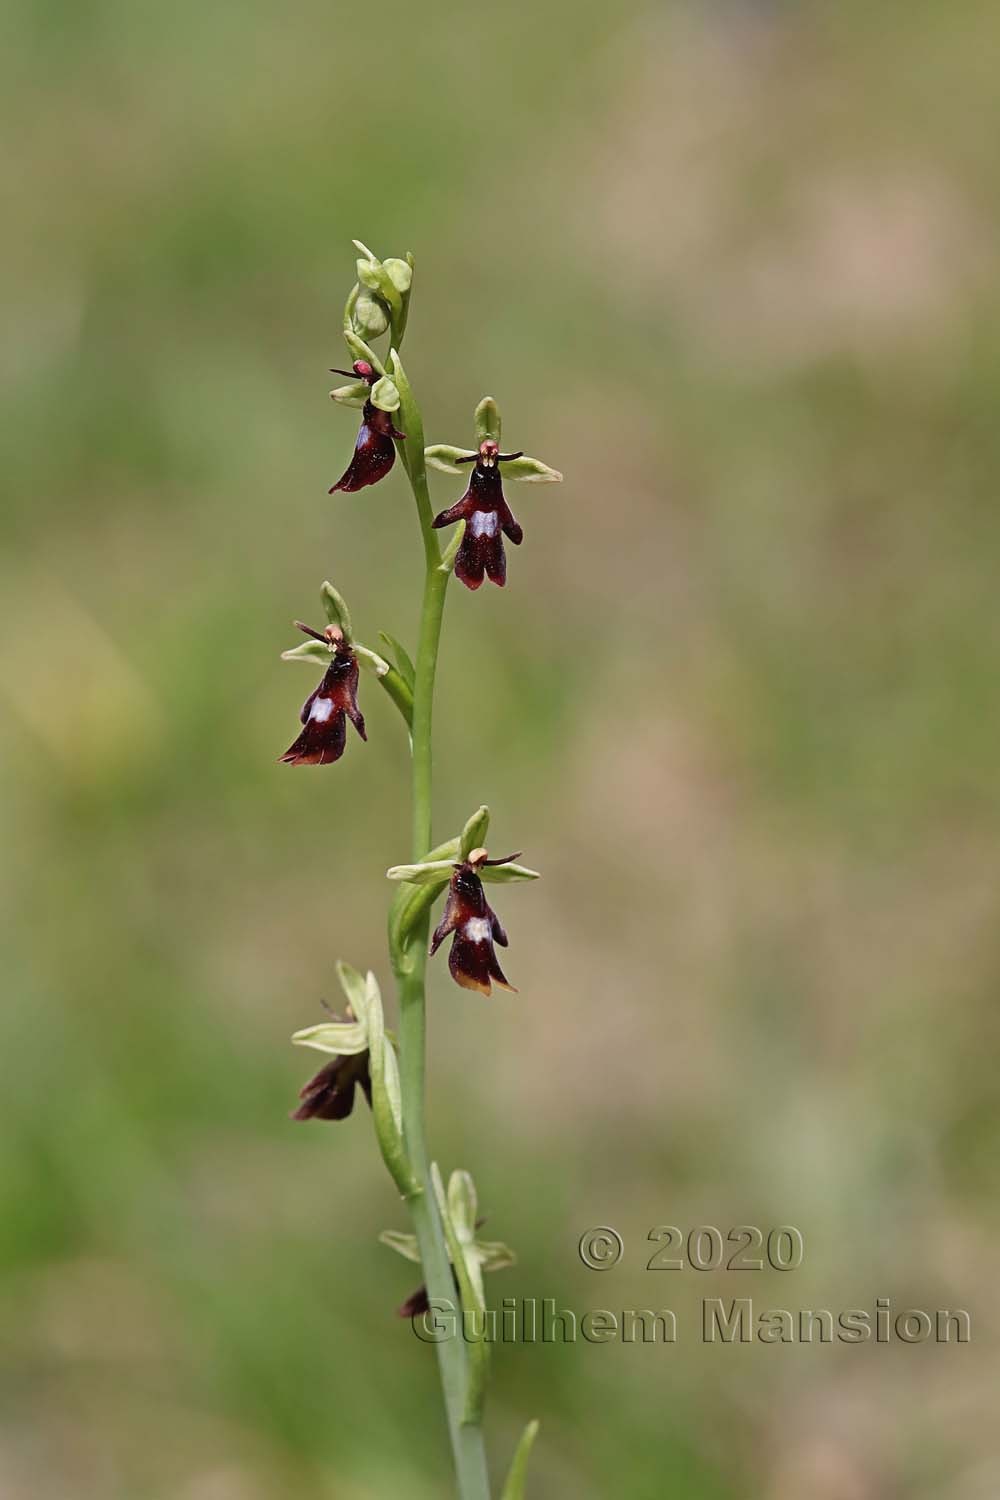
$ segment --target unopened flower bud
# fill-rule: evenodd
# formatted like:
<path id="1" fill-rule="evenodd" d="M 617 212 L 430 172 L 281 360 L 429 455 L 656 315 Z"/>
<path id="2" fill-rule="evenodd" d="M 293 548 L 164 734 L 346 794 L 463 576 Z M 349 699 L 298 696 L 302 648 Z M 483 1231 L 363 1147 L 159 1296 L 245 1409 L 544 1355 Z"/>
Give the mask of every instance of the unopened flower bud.
<path id="1" fill-rule="evenodd" d="M 386 331 L 390 320 L 388 311 L 380 298 L 364 289 L 359 294 L 354 303 L 351 316 L 354 331 L 362 338 L 366 340 L 377 337 Z"/>

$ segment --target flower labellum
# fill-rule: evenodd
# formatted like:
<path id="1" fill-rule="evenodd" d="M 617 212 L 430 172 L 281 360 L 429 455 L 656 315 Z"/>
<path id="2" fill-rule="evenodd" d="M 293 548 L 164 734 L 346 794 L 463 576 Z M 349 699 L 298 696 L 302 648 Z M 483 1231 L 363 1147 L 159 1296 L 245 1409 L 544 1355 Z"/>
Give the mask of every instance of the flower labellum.
<path id="1" fill-rule="evenodd" d="M 506 560 L 502 535 L 518 546 L 523 538 L 523 529 L 514 517 L 505 499 L 499 465 L 522 457 L 521 453 L 501 454 L 497 441 L 487 437 L 481 442 L 478 453 L 454 461 L 474 463 L 468 489 L 458 502 L 435 517 L 433 524 L 436 529 L 465 519 L 466 528 L 455 562 L 455 575 L 471 590 L 479 589 L 486 574 L 499 587 L 506 582 Z"/>
<path id="2" fill-rule="evenodd" d="M 506 947 L 509 939 L 487 901 L 478 871 L 485 865 L 507 864 L 519 856 L 511 855 L 502 860 L 487 860 L 485 848 L 471 850 L 467 860 L 457 864 L 450 879 L 449 893 L 443 917 L 433 934 L 429 951 L 433 956 L 447 935 L 454 934 L 449 956 L 449 970 L 454 980 L 462 987 L 490 995 L 493 982 L 508 990 L 516 989 L 507 980 L 499 964 L 493 943 Z"/>
<path id="3" fill-rule="evenodd" d="M 346 719 L 350 718 L 361 738 L 367 740 L 364 718 L 357 705 L 359 670 L 354 652 L 337 626 L 330 624 L 323 635 L 296 621 L 303 633 L 333 648 L 330 663 L 320 684 L 304 703 L 300 715 L 304 730 L 279 760 L 292 765 L 321 765 L 337 761 L 343 754 L 346 742 Z"/>
<path id="4" fill-rule="evenodd" d="M 380 408 L 368 398 L 362 410 L 362 422 L 351 461 L 345 473 L 329 492 L 354 492 L 377 482 L 388 474 L 393 466 L 395 458 L 394 439 L 402 440 L 405 435 L 394 428 L 391 413 Z M 364 360 L 356 360 L 352 372 L 333 369 L 332 373 L 348 375 L 352 374 L 371 388 L 378 378 L 371 364 Z"/>
<path id="5" fill-rule="evenodd" d="M 301 1121 L 313 1119 L 328 1120 L 343 1120 L 351 1114 L 354 1106 L 356 1088 L 360 1086 L 370 1107 L 372 1103 L 372 1087 L 369 1066 L 369 1051 L 354 1054 L 334 1056 L 300 1091 L 300 1104 L 290 1116 L 294 1120 Z"/>

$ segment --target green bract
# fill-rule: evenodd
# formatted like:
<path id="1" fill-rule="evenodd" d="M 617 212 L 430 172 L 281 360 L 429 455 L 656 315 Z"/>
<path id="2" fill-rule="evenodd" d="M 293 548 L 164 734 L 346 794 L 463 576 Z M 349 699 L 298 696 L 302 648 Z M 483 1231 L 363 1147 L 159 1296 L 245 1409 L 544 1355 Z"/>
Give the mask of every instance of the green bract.
<path id="1" fill-rule="evenodd" d="M 536 1419 L 528 1423 L 516 1449 L 500 1500 L 524 1500 L 527 1468 L 530 1453 L 538 1433 L 540 1424 Z"/>

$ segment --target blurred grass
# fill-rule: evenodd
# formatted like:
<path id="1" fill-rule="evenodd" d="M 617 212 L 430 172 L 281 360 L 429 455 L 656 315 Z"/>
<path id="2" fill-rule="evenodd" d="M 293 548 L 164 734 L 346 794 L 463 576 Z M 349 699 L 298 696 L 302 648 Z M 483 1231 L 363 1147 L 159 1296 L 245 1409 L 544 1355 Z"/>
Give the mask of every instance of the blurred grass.
<path id="1" fill-rule="evenodd" d="M 352 442 L 351 419 L 325 397 L 354 236 L 419 260 L 407 359 L 433 440 L 463 442 L 484 389 L 500 399 L 508 439 L 565 470 L 565 486 L 510 495 L 527 533 L 507 590 L 449 601 L 438 722 L 438 827 L 490 801 L 497 846 L 522 847 L 547 880 L 503 895 L 517 998 L 475 1004 L 435 975 L 432 1139 L 444 1163 L 473 1167 L 494 1233 L 521 1255 L 495 1295 L 553 1296 L 570 1307 L 675 1305 L 682 1327 L 700 1296 L 747 1294 L 721 1277 L 649 1278 L 644 1234 L 653 1223 L 797 1223 L 807 1238 L 803 1270 L 753 1282 L 760 1304 L 969 1306 L 977 1333 L 989 1316 L 996 1217 L 997 557 L 1000 362 L 992 6 L 624 5 L 600 14 L 550 0 L 527 8 L 143 5 L 8 3 L 2 52 L 5 340 L 0 668 L 6 1086 L 0 1099 L 1 1492 L 13 1500 L 256 1500 L 279 1493 L 439 1496 L 448 1469 L 429 1354 L 391 1316 L 409 1280 L 374 1236 L 401 1219 L 360 1118 L 335 1131 L 293 1128 L 285 1117 L 305 1068 L 285 1038 L 317 1015 L 338 954 L 384 972 L 382 871 L 407 852 L 403 746 L 388 706 L 366 693 L 371 738 L 331 774 L 292 776 L 276 765 L 308 682 L 276 656 L 331 574 L 369 636 L 380 626 L 413 640 L 416 540 L 402 479 L 336 504 L 324 495 Z M 533 1495 L 841 1500 L 996 1491 L 987 1338 L 963 1348 L 510 1347 L 498 1351 L 490 1437 L 498 1469 L 528 1417 L 542 1416 Z M 624 1266 L 600 1279 L 577 1264 L 575 1242 L 589 1223 L 614 1223 L 627 1239 Z"/>

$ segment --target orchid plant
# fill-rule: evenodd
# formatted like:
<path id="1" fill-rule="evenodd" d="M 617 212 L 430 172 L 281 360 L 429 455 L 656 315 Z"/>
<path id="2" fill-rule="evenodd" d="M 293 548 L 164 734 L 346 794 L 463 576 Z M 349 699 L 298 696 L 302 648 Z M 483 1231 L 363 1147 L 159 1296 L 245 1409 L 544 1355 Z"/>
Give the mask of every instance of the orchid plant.
<path id="1" fill-rule="evenodd" d="M 351 1116 L 359 1088 L 370 1108 L 377 1146 L 412 1219 L 413 1234 L 386 1230 L 381 1241 L 421 1267 L 424 1284 L 399 1308 L 402 1317 L 421 1318 L 436 1304 L 461 1309 L 464 1335 L 435 1343 L 460 1500 L 487 1500 L 491 1493 L 482 1428 L 488 1371 L 483 1273 L 514 1263 L 506 1245 L 480 1240 L 475 1186 L 469 1172 L 456 1169 L 445 1186 L 425 1136 L 426 969 L 428 960 L 450 936 L 448 967 L 455 984 L 488 997 L 494 984 L 511 991 L 495 950 L 508 945 L 507 935 L 484 893 L 484 884 L 534 880 L 538 875 L 512 855 L 491 859 L 485 846 L 490 812 L 481 805 L 457 834 L 432 847 L 432 706 L 445 598 L 452 573 L 471 591 L 488 579 L 500 587 L 506 583 L 505 538 L 519 546 L 524 535 L 505 498 L 503 480 L 537 483 L 561 480 L 560 472 L 520 452 L 501 452 L 501 417 L 492 397 L 482 399 L 475 410 L 475 447 L 425 446 L 422 416 L 400 359 L 413 285 L 413 256 L 380 260 L 358 240 L 357 278 L 345 305 L 344 336 L 352 363 L 347 384 L 330 392 L 336 404 L 361 408 L 361 424 L 351 461 L 331 492 L 352 494 L 383 481 L 399 458 L 414 498 L 422 546 L 424 583 L 415 661 L 400 642 L 380 631 L 382 654 L 358 639 L 346 601 L 331 582 L 322 583 L 323 630 L 295 622 L 308 639 L 282 655 L 320 670 L 320 681 L 302 706 L 300 732 L 280 760 L 294 766 L 332 764 L 345 755 L 348 719 L 363 741 L 368 737 L 358 701 L 361 670 L 372 675 L 396 706 L 409 734 L 412 782 L 411 862 L 389 868 L 388 955 L 398 995 L 398 1034 L 387 1031 L 380 988 L 372 969 L 363 974 L 342 960 L 337 966 L 345 1010 L 294 1034 L 293 1042 L 325 1053 L 328 1061 L 302 1088 L 295 1120 L 341 1121 Z M 515 1452 L 502 1493 L 503 1500 L 520 1500 L 537 1423 L 531 1422 Z M 430 498 L 427 467 L 468 480 L 459 499 L 436 514 Z M 444 895 L 444 912 L 430 938 L 431 909 Z M 443 551 L 437 532 L 456 526 Z M 383 357 L 373 346 L 385 338 Z"/>

